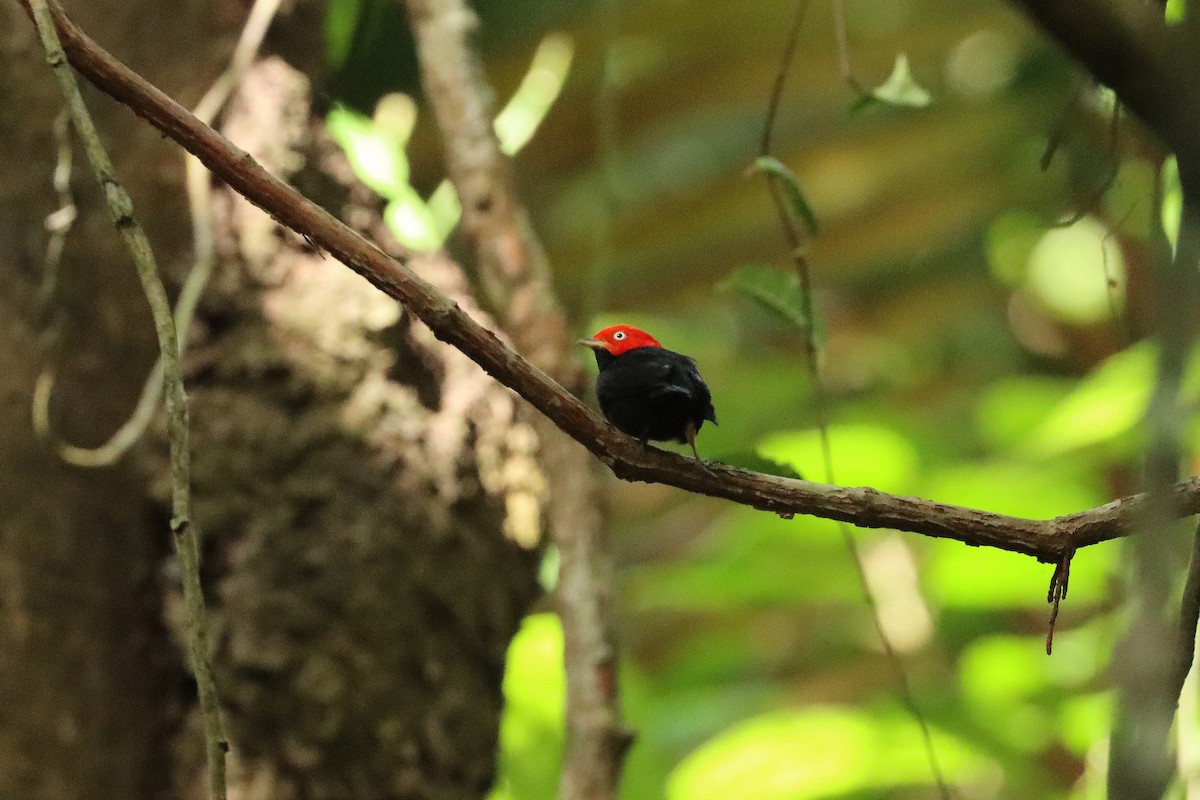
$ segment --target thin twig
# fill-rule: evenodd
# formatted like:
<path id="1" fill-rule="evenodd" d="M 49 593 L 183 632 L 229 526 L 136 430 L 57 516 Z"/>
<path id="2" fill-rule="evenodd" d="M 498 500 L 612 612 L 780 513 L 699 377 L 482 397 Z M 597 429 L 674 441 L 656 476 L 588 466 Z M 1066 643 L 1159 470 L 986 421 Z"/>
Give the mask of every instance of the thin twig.
<path id="1" fill-rule="evenodd" d="M 70 186 L 73 167 L 73 152 L 70 134 L 70 113 L 65 107 L 56 118 L 54 124 L 54 133 L 56 145 L 56 163 L 51 178 L 60 206 L 45 218 L 44 225 L 49 234 L 43 265 L 42 278 L 38 288 L 36 305 L 38 317 L 47 317 L 57 295 L 60 281 L 62 255 L 67 237 L 77 217 L 77 212 Z"/>
<path id="2" fill-rule="evenodd" d="M 1051 578 L 1047 600 L 1052 607 L 1047 627 L 1045 654 L 1051 655 L 1061 601 L 1066 598 L 1069 584 L 1070 568 L 1074 553 L 1068 551 L 1057 564 Z M 1121 340 L 1125 345 L 1132 344 L 1127 315 L 1122 312 L 1117 295 L 1118 282 L 1112 271 L 1107 245 L 1116 232 L 1110 229 L 1100 243 L 1102 266 L 1111 321 L 1120 329 Z M 1090 211 L 1115 180 L 1119 165 L 1120 102 L 1115 99 L 1109 129 L 1109 154 L 1111 168 L 1097 195 L 1068 220 L 1053 227 L 1069 227 L 1077 222 Z M 1078 108 L 1085 89 L 1081 89 L 1066 110 L 1057 130 L 1051 137 L 1042 156 L 1041 167 L 1043 171 L 1047 169 L 1062 140 L 1070 116 Z"/>
<path id="3" fill-rule="evenodd" d="M 825 479 L 836 484 L 829 430 L 828 396 L 821 373 L 812 298 L 812 277 L 803 232 L 791 214 L 778 178 L 770 174 L 764 174 L 791 252 L 793 264 L 800 286 L 801 297 L 806 307 L 803 335 L 806 367 L 812 392 L 812 401 L 821 447 Z M 941 797 L 949 798 L 951 793 L 942 771 L 928 722 L 916 701 L 907 670 L 883 624 L 877 601 L 867 575 L 859 545 L 851 527 L 841 520 L 838 525 L 843 542 L 855 570 L 861 594 L 891 668 L 902 702 L 918 726 L 929 767 Z M 761 141 L 760 157 L 771 157 L 773 133 L 787 77 L 794 59 L 807 6 L 807 0 L 798 0 L 796 12 L 786 40 L 783 56 L 772 88 Z M 848 56 L 845 52 L 843 11 L 839 0 L 834 0 L 844 67 L 850 82 Z"/>
<path id="4" fill-rule="evenodd" d="M 43 270 L 36 297 L 35 314 L 38 319 L 45 321 L 45 329 L 39 337 L 47 365 L 35 381 L 31 411 L 31 421 L 35 434 L 43 441 L 52 441 L 50 415 L 49 392 L 43 388 L 52 385 L 65 339 L 64 312 L 59 302 L 62 258 L 67 238 L 78 216 L 70 186 L 74 162 L 70 110 L 64 106 L 56 118 L 53 127 L 56 145 L 56 161 L 51 180 L 59 201 L 59 207 L 45 218 L 44 225 L 49 234 L 43 264 Z"/>
<path id="5" fill-rule="evenodd" d="M 759 154 L 763 156 L 771 155 L 773 151 L 773 141 L 777 116 L 790 67 L 794 59 L 808 6 L 808 0 L 798 0 L 793 18 L 787 34 L 779 68 L 773 81 L 767 109 L 767 113 L 760 141 Z M 841 5 L 835 0 L 835 6 Z"/>
<path id="6" fill-rule="evenodd" d="M 1045 647 L 1047 655 L 1051 656 L 1056 623 L 1059 612 L 1061 600 L 1066 599 L 1069 585 L 1070 568 L 1074 553 L 1069 551 L 1063 555 L 1061 559 L 1055 566 L 1050 583 L 1047 596 L 1047 602 L 1052 605 L 1051 613 L 1048 623 Z"/>
<path id="7" fill-rule="evenodd" d="M 1075 87 L 1067 103 L 1060 112 L 1056 123 L 1048 136 L 1039 161 L 1040 170 L 1045 173 L 1050 167 L 1055 157 L 1061 148 L 1071 122 L 1078 111 L 1087 92 L 1094 88 L 1090 85 Z"/>
<path id="8" fill-rule="evenodd" d="M 664 484 L 779 514 L 803 514 L 846 521 L 861 527 L 894 529 L 1030 555 L 1046 563 L 1056 563 L 1066 551 L 1140 533 L 1151 510 L 1170 519 L 1200 514 L 1200 476 L 1177 483 L 1160 495 L 1139 494 L 1050 520 L 1033 520 L 881 492 L 874 489 L 842 487 L 780 477 L 712 462 L 702 466 L 689 457 L 648 447 L 610 427 L 587 406 L 483 327 L 421 278 L 265 169 L 217 132 L 199 122 L 188 111 L 111 56 L 90 39 L 50 0 L 67 55 L 85 77 L 191 152 L 228 185 L 290 229 L 315 241 L 323 250 L 359 274 L 422 320 L 440 339 L 456 347 L 501 383 L 513 390 L 625 480 Z"/>
<path id="9" fill-rule="evenodd" d="M 1197 627 L 1200 622 L 1200 524 L 1195 528 L 1185 583 L 1182 593 L 1175 640 L 1169 692 L 1175 700 L 1176 710 L 1183 701 L 1184 687 L 1194 664 Z M 1191 722 L 1184 720 L 1191 710 L 1185 712 L 1177 728 L 1181 740 L 1194 728 Z M 1162 229 L 1157 226 L 1155 240 L 1163 251 L 1167 245 Z M 1195 775 L 1189 775 L 1185 772 L 1182 776 L 1188 784 L 1188 796 L 1193 795 Z M 1188 236 L 1190 231 L 1185 226 L 1185 221 L 1181 218 L 1180 237 Z M 1156 196 L 1155 208 L 1161 207 L 1161 196 Z M 1156 191 L 1161 193 L 1162 181 L 1156 181 Z M 1193 227 L 1190 232 L 1193 238 L 1200 233 Z M 1195 253 L 1196 249 L 1194 241 L 1190 248 Z M 1182 742 L 1180 757 L 1184 756 Z"/>
<path id="10" fill-rule="evenodd" d="M 845 17 L 844 0 L 832 0 L 832 8 L 835 25 L 835 34 L 838 51 L 839 72 L 843 80 L 860 98 L 868 94 L 853 73 L 850 59 L 847 27 Z"/>
<path id="11" fill-rule="evenodd" d="M 1161 8 L 1153 3 L 1138 3 L 1122 0 L 1017 0 L 1017 4 L 1045 31 L 1086 67 L 1097 82 L 1112 89 L 1125 107 L 1143 120 L 1179 158 L 1182 166 L 1200 160 L 1200 137 L 1195 136 L 1200 119 L 1200 92 L 1193 77 L 1200 71 L 1200 44 L 1184 26 L 1167 26 Z"/>
<path id="12" fill-rule="evenodd" d="M 1161 342 L 1156 379 L 1148 416 L 1147 485 L 1159 502 L 1151 500 L 1143 526 L 1148 534 L 1133 545 L 1135 614 L 1114 654 L 1113 671 L 1117 679 L 1117 697 L 1108 776 L 1109 797 L 1115 800 L 1150 800 L 1162 796 L 1174 770 L 1169 753 L 1169 732 L 1178 698 L 1171 696 L 1170 624 L 1166 613 L 1166 592 L 1175 569 L 1165 533 L 1171 518 L 1167 489 L 1179 467 L 1182 412 L 1179 402 L 1180 380 L 1194 334 L 1191 326 L 1197 301 L 1195 281 L 1200 259 L 1200 139 L 1195 135 L 1200 123 L 1200 94 L 1193 79 L 1200 67 L 1200 43 L 1186 26 L 1167 27 L 1159 4 L 1093 0 L 1085 5 L 1075 0 L 1018 0 L 1045 31 L 1082 62 L 1097 81 L 1113 89 L 1123 105 L 1141 118 L 1177 156 L 1185 201 L 1178 248 L 1173 264 L 1164 257 L 1156 284 Z"/>
<path id="13" fill-rule="evenodd" d="M 210 800 L 225 800 L 225 754 L 229 748 L 223 729 L 215 683 L 208 664 L 207 619 L 200 580 L 198 536 L 190 517 L 190 455 L 188 407 L 178 355 L 177 333 L 166 292 L 160 278 L 149 241 L 134 215 L 131 199 L 118 180 L 113 167 L 81 95 L 59 40 L 55 19 L 46 0 L 31 0 L 31 10 L 46 56 L 70 110 L 72 122 L 103 191 L 107 205 L 133 259 L 152 313 L 164 365 L 170 446 L 172 493 L 172 517 L 170 525 L 180 566 L 187 617 L 187 638 L 190 661 L 197 683 L 205 737 Z"/>
<path id="14" fill-rule="evenodd" d="M 1102 262 L 1102 269 L 1105 281 L 1110 318 L 1122 345 L 1129 346 L 1134 342 L 1129 314 L 1122 304 L 1121 299 L 1125 294 L 1128 281 L 1123 274 L 1120 281 L 1114 271 L 1109 254 L 1108 244 L 1116 238 L 1116 230 L 1122 226 L 1137 206 L 1136 202 L 1118 223 L 1116 227 L 1108 230 L 1100 243 Z M 1122 291 L 1118 297 L 1118 289 Z"/>
<path id="15" fill-rule="evenodd" d="M 75 466 L 97 468 L 113 465 L 141 438 L 155 417 L 163 391 L 163 358 L 160 354 L 146 379 L 133 412 L 106 442 L 95 448 L 78 447 L 56 437 L 51 427 L 49 409 L 57 372 L 53 365 L 48 365 L 38 377 L 32 396 L 34 428 L 39 437 L 52 442 L 59 457 Z M 193 229 L 194 260 L 176 302 L 174 317 L 178 338 L 180 359 L 184 353 L 192 317 L 211 275 L 214 262 L 214 252 L 211 225 L 211 184 L 209 174 L 194 156 L 185 153 L 185 180 Z M 282 0 L 255 0 L 229 64 L 196 106 L 193 113 L 206 124 L 211 124 L 241 80 L 254 58 Z"/>

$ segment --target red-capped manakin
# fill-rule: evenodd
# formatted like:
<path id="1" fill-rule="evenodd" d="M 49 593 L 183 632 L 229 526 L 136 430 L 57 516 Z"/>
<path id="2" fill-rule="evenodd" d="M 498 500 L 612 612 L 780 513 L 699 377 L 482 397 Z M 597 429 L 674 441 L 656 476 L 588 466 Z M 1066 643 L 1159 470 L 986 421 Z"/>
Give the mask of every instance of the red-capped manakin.
<path id="1" fill-rule="evenodd" d="M 718 424 L 709 389 L 701 377 L 693 358 L 664 348 L 650 334 L 629 325 L 615 325 L 602 329 L 590 338 L 579 340 L 579 344 L 593 349 L 599 370 L 596 390 L 600 408 L 605 418 L 620 430 L 645 442 L 671 440 L 690 445 L 697 460 L 696 435 L 705 420 Z"/>

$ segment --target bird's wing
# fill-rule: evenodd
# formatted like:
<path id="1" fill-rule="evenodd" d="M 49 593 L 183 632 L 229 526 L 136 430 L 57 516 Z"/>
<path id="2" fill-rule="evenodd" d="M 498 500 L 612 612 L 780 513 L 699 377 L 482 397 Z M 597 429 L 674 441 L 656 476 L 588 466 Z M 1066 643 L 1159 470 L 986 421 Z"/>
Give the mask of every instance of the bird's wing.
<path id="1" fill-rule="evenodd" d="M 700 375 L 693 358 L 671 351 L 656 349 L 645 353 L 634 351 L 621 357 L 619 371 L 608 372 L 602 371 L 598 388 L 601 393 L 610 397 L 620 396 L 647 397 L 653 399 L 679 398 L 699 403 L 704 418 L 716 422 L 715 413 L 712 407 L 710 391 Z"/>
<path id="2" fill-rule="evenodd" d="M 687 393 L 696 399 L 703 408 L 704 418 L 717 425 L 717 420 L 712 403 L 710 390 L 700 375 L 695 361 L 690 357 L 684 355 L 678 365 L 678 369 L 683 377 L 683 381 L 689 386 Z"/>
<path id="3" fill-rule="evenodd" d="M 681 388 L 672 385 L 670 380 L 674 365 L 666 361 L 643 360 L 622 364 L 618 385 L 624 393 L 651 396 L 670 393 Z"/>

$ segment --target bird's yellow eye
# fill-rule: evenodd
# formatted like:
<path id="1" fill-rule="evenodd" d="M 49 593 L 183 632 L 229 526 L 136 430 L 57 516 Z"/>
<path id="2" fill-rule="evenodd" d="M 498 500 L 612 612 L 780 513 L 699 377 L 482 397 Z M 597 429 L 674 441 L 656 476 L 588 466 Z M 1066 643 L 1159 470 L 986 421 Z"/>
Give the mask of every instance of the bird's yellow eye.
<path id="1" fill-rule="evenodd" d="M 613 334 L 613 339 L 618 341 L 626 339 L 626 333 L 623 331 L 618 331 Z"/>

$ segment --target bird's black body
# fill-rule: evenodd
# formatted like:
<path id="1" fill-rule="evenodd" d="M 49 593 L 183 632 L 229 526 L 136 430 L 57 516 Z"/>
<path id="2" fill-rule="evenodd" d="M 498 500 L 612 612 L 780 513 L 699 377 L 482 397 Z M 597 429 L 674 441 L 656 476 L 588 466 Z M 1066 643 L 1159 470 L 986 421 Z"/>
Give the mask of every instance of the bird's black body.
<path id="1" fill-rule="evenodd" d="M 699 374 L 694 361 L 688 356 L 659 347 L 636 347 L 616 356 L 604 350 L 595 351 L 598 368 L 597 395 L 601 411 L 608 420 L 623 432 L 643 440 L 667 441 L 671 440 L 694 445 L 695 435 L 706 420 L 717 423 L 709 389 Z"/>

